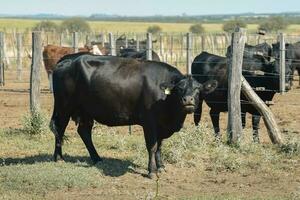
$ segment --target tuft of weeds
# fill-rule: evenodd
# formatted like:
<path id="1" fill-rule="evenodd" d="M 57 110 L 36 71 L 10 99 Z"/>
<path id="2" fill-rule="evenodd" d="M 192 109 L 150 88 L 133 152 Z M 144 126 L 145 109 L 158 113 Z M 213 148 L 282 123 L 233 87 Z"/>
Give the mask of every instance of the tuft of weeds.
<path id="1" fill-rule="evenodd" d="M 28 114 L 24 116 L 22 122 L 23 126 L 22 131 L 23 132 L 30 135 L 39 135 L 44 133 L 48 131 L 48 122 L 45 116 L 45 115 L 38 111 L 36 111 L 31 114 Z"/>

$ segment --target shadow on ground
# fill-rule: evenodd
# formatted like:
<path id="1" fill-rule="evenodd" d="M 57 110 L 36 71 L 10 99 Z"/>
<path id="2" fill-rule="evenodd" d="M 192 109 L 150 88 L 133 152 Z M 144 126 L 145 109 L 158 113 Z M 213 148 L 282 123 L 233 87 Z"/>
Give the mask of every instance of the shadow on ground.
<path id="1" fill-rule="evenodd" d="M 87 156 L 74 156 L 66 155 L 65 154 L 64 159 L 66 163 L 79 163 L 81 162 L 86 164 L 82 166 L 88 168 L 91 167 L 95 167 L 105 175 L 107 176 L 116 177 L 121 176 L 127 173 L 127 172 L 134 173 L 139 173 L 134 170 L 135 168 L 139 168 L 139 166 L 128 160 L 124 160 L 112 158 L 102 157 L 103 161 L 96 163 L 98 164 L 92 164 L 89 157 Z M 49 154 L 38 154 L 40 155 L 29 156 L 22 158 L 0 158 L 0 167 L 3 166 L 10 166 L 20 164 L 25 165 L 29 165 L 41 163 L 54 162 L 53 160 L 53 156 Z"/>

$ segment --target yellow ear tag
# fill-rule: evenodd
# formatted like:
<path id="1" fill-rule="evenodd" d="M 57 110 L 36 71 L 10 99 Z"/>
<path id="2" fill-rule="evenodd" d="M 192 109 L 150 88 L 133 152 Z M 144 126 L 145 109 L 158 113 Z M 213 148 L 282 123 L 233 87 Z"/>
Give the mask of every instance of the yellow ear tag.
<path id="1" fill-rule="evenodd" d="M 171 94 L 171 90 L 168 88 L 167 87 L 164 91 L 164 92 L 166 95 L 170 95 Z"/>

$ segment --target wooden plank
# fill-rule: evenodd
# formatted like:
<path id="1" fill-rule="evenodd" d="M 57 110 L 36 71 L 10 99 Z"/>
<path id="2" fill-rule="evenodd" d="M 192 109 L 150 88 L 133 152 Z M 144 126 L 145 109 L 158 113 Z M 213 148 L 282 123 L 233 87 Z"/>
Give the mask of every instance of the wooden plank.
<path id="1" fill-rule="evenodd" d="M 268 134 L 273 144 L 283 144 L 283 138 L 282 138 L 280 130 L 276 122 L 275 118 L 273 114 L 269 108 L 259 97 L 253 90 L 249 84 L 243 76 L 242 77 L 242 91 L 245 96 L 249 101 L 258 111 L 263 117 L 263 119 L 268 131 Z"/>
<path id="2" fill-rule="evenodd" d="M 32 35 L 32 61 L 30 79 L 30 109 L 32 114 L 33 114 L 40 109 L 40 68 L 43 64 L 42 51 L 43 46 L 42 45 L 42 39 L 41 32 L 33 32 Z"/>
<path id="3" fill-rule="evenodd" d="M 236 28 L 235 32 L 232 35 L 232 45 L 231 43 L 232 48 L 230 56 L 228 59 L 228 117 L 228 125 L 227 129 L 228 135 L 228 139 L 229 143 L 238 143 L 242 133 L 241 110 L 240 98 L 241 86 L 242 69 L 243 55 L 246 38 L 246 33 L 245 29 L 240 28 Z"/>

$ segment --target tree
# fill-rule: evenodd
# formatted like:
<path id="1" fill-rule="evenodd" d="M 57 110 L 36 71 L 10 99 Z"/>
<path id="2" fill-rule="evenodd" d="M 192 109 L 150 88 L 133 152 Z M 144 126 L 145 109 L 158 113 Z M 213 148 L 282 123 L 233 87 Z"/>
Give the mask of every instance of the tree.
<path id="1" fill-rule="evenodd" d="M 288 22 L 283 19 L 285 18 L 279 17 L 269 17 L 269 18 L 262 22 L 259 27 L 259 30 L 265 30 L 267 32 L 274 32 L 279 30 L 283 30 L 287 28 L 288 24 Z"/>
<path id="2" fill-rule="evenodd" d="M 161 27 L 157 25 L 152 25 L 154 26 L 149 26 L 147 30 L 148 33 L 157 34 L 161 32 L 162 32 L 162 28 Z"/>
<path id="3" fill-rule="evenodd" d="M 205 30 L 203 26 L 201 25 L 203 24 L 195 24 L 190 26 L 189 31 L 195 34 L 200 34 L 205 32 Z"/>
<path id="4" fill-rule="evenodd" d="M 42 21 L 36 24 L 34 28 L 32 29 L 35 31 L 43 31 L 48 32 L 57 31 L 59 28 L 59 26 L 55 23 L 51 21 L 45 20 L 47 21 Z"/>
<path id="5" fill-rule="evenodd" d="M 233 32 L 236 27 L 246 28 L 247 26 L 247 24 L 243 21 L 238 19 L 234 19 L 234 20 L 229 21 L 223 24 L 223 30 L 226 32 Z"/>
<path id="6" fill-rule="evenodd" d="M 63 21 L 61 25 L 61 30 L 63 31 L 68 30 L 70 32 L 90 32 L 91 30 L 90 26 L 84 19 L 80 18 L 71 18 Z"/>

